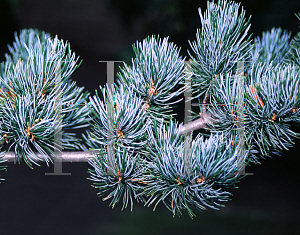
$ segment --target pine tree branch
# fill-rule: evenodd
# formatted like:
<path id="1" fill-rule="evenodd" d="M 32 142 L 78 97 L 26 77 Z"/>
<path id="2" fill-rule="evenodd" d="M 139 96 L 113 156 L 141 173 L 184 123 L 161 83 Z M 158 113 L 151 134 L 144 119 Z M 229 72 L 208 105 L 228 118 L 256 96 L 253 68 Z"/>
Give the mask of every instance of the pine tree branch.
<path id="1" fill-rule="evenodd" d="M 206 129 L 208 128 L 207 123 L 211 123 L 209 124 L 213 123 L 210 121 L 211 115 L 205 112 L 205 114 L 204 115 L 204 111 L 202 115 L 200 118 L 193 121 L 189 123 L 182 126 L 179 131 L 180 131 L 180 134 L 185 134 L 195 130 L 202 129 Z"/>
<path id="2" fill-rule="evenodd" d="M 96 96 L 90 99 L 91 107 L 64 109 L 63 127 L 67 129 L 89 126 L 88 121 L 93 121 L 92 132 L 87 132 L 87 137 L 83 136 L 90 151 L 84 146 L 70 133 L 66 133 L 61 137 L 63 150 L 72 149 L 80 146 L 86 152 L 61 152 L 48 155 L 55 121 L 53 117 L 51 101 L 55 97 L 52 91 L 53 77 L 57 77 L 53 65 L 58 61 L 62 62 L 60 71 L 63 91 L 62 104 L 81 103 L 87 99 L 88 93 L 83 94 L 69 78 L 77 67 L 78 58 L 63 41 L 42 32 L 27 30 L 21 32 L 20 36 L 9 50 L 12 55 L 6 55 L 7 62 L 0 64 L 1 106 L 0 150 L 17 138 L 15 152 L 0 152 L 0 161 L 17 162 L 24 160 L 29 166 L 36 161 L 53 162 L 87 162 L 95 169 L 88 169 L 94 187 L 100 189 L 99 196 L 104 196 L 103 201 L 111 199 L 110 206 L 114 207 L 118 202 L 123 201 L 122 211 L 130 202 L 132 211 L 133 197 L 148 206 L 154 203 L 154 210 L 161 201 L 174 215 L 181 215 L 181 210 L 186 209 L 191 218 L 195 215 L 188 204 L 205 211 L 207 206 L 217 210 L 220 202 L 228 201 L 231 193 L 223 191 L 223 187 L 235 188 L 235 184 L 239 182 L 240 172 L 249 161 L 257 162 L 255 154 L 267 156 L 273 151 L 277 153 L 292 146 L 292 138 L 299 138 L 300 134 L 296 133 L 289 129 L 290 121 L 300 123 L 299 94 L 300 73 L 299 69 L 300 61 L 299 33 L 292 43 L 291 50 L 289 40 L 290 34 L 280 29 L 265 33 L 252 44 L 248 33 L 250 26 L 243 9 L 239 10 L 240 4 L 219 0 L 218 3 L 208 2 L 207 12 L 199 11 L 202 27 L 197 32 L 195 41 L 190 43 L 194 56 L 188 51 L 194 66 L 184 66 L 186 60 L 179 55 L 180 50 L 175 44 L 168 42 L 168 38 L 149 37 L 133 46 L 135 55 L 131 66 L 125 64 L 120 73 L 116 92 L 101 87 L 104 101 L 100 100 L 96 89 Z M 178 127 L 173 121 L 168 106 L 180 102 L 171 100 L 184 92 L 186 97 L 191 97 L 190 91 L 184 91 L 184 86 L 175 92 L 177 85 L 183 85 L 185 77 L 193 81 L 185 84 L 185 88 L 192 86 L 193 94 L 198 94 L 195 98 L 205 95 L 199 119 Z M 192 141 L 192 131 L 200 129 L 210 130 L 211 136 L 206 140 L 200 134 Z M 29 140 L 38 152 L 33 152 Z M 249 66 L 244 68 L 244 62 L 251 62 Z M 1 171 L 7 166 L 0 166 Z"/>
<path id="3" fill-rule="evenodd" d="M 94 157 L 93 155 L 94 151 L 90 151 L 86 152 L 82 151 L 65 151 L 67 152 L 62 152 L 61 158 L 62 162 L 87 162 L 89 159 Z M 6 152 L 1 156 L 4 156 L 3 159 L 9 162 L 14 162 L 15 160 L 15 153 L 11 152 Z M 38 153 L 35 153 L 36 155 L 42 159 L 43 159 L 42 155 Z"/>
<path id="4" fill-rule="evenodd" d="M 207 91 L 203 102 L 203 106 L 202 110 L 201 117 L 191 122 L 186 124 L 180 128 L 180 134 L 185 134 L 195 130 L 202 129 L 206 129 L 208 128 L 207 123 L 208 123 L 212 124 L 211 117 L 211 115 L 210 114 L 206 112 L 206 105 L 209 97 L 209 93 Z"/>

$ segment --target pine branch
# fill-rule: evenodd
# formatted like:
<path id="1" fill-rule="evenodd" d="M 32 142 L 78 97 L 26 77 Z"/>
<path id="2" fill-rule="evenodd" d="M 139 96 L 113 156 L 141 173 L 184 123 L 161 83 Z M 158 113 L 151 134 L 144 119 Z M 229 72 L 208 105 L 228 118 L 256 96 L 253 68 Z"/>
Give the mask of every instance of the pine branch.
<path id="1" fill-rule="evenodd" d="M 195 215 L 190 206 L 193 206 L 199 210 L 218 209 L 222 202 L 229 201 L 230 193 L 223 188 L 236 188 L 236 184 L 241 179 L 240 172 L 250 162 L 259 163 L 259 158 L 269 157 L 271 153 L 280 154 L 283 149 L 288 149 L 294 144 L 293 139 L 299 138 L 300 134 L 292 131 L 291 124 L 300 124 L 300 69 L 300 43 L 299 34 L 289 43 L 290 34 L 277 28 L 263 34 L 261 38 L 256 38 L 252 46 L 248 33 L 250 26 L 243 9 L 239 10 L 240 5 L 230 1 L 219 0 L 218 3 L 208 2 L 207 9 L 204 13 L 199 9 L 202 28 L 196 32 L 196 41 L 190 43 L 194 56 L 189 52 L 191 59 L 191 72 L 184 69 L 185 58 L 180 57 L 180 49 L 166 38 L 150 37 L 132 46 L 135 54 L 131 65 L 124 64 L 119 73 L 117 83 L 110 87 L 100 87 L 104 101 L 99 98 L 98 93 L 87 102 L 89 94 L 70 80 L 70 76 L 80 64 L 68 44 L 43 32 L 31 29 L 22 31 L 10 48 L 10 55 L 6 54 L 6 61 L 0 64 L 0 145 L 16 146 L 14 153 L 5 153 L 0 156 L 0 162 L 24 160 L 30 167 L 40 161 L 52 162 L 55 157 L 53 151 L 61 147 L 82 149 L 88 151 L 87 145 L 92 152 L 76 153 L 62 153 L 62 161 L 87 161 L 94 168 L 89 170 L 90 178 L 104 200 L 111 200 L 110 206 L 114 206 L 121 201 L 123 210 L 129 203 L 132 211 L 133 198 L 155 208 L 161 202 L 172 212 L 173 216 L 182 214 L 181 210 L 186 209 L 191 219 Z M 200 113 L 195 115 L 196 120 L 185 125 L 174 122 L 171 106 L 181 100 L 170 101 L 184 92 L 184 77 L 191 75 L 194 98 L 204 101 L 200 107 Z M 54 109 L 56 94 L 53 90 L 57 62 L 61 62 L 62 104 L 71 106 L 62 108 L 62 121 L 61 126 L 64 130 L 92 126 L 83 136 L 84 144 L 71 133 L 63 133 L 63 140 L 59 142 L 60 146 L 53 146 L 53 136 L 59 132 L 56 127 Z M 206 139 L 200 134 L 192 141 L 192 132 L 198 129 L 210 130 L 210 135 Z M 6 166 L 0 166 L 0 170 L 4 170 Z M 243 61 L 247 61 L 244 68 Z M 76 105 L 86 103 L 82 106 Z"/>
<path id="2" fill-rule="evenodd" d="M 274 28 L 270 31 L 264 32 L 263 31 L 261 39 L 260 37 L 256 37 L 254 41 L 254 46 L 252 51 L 251 49 L 251 54 L 253 61 L 253 63 L 264 63 L 269 64 L 272 62 L 274 66 L 275 66 L 283 62 L 288 55 L 290 48 L 290 41 L 291 33 L 286 31 L 284 31 L 280 28 Z M 255 54 L 259 54 L 256 57 Z"/>
<path id="3" fill-rule="evenodd" d="M 128 195 L 133 194 L 140 198 L 149 197 L 145 205 L 149 205 L 156 201 L 155 207 L 161 201 L 175 214 L 181 214 L 181 209 L 187 209 L 190 216 L 195 216 L 188 204 L 194 205 L 201 210 L 207 206 L 215 209 L 220 205 L 216 202 L 227 200 L 229 194 L 221 189 L 214 189 L 213 185 L 220 186 L 233 187 L 238 177 L 238 172 L 244 166 L 237 166 L 232 154 L 237 151 L 237 147 L 232 145 L 231 141 L 227 142 L 219 136 L 211 137 L 205 143 L 204 140 L 193 142 L 191 151 L 189 142 L 181 142 L 185 134 L 196 129 L 203 128 L 219 120 L 203 107 L 201 118 L 191 123 L 178 127 L 172 124 L 172 115 L 168 115 L 163 111 L 169 109 L 167 101 L 179 95 L 183 90 L 173 91 L 177 84 L 182 84 L 184 76 L 184 62 L 179 56 L 177 48 L 166 39 L 160 40 L 153 36 L 133 46 L 135 57 L 132 61 L 132 66 L 124 65 L 119 75 L 115 102 L 106 98 L 106 92 L 102 91 L 105 103 L 101 102 L 97 96 L 90 100 L 92 105 L 91 110 L 94 127 L 89 139 L 97 145 L 105 145 L 107 149 L 98 149 L 101 156 L 97 157 L 97 166 L 93 163 L 92 175 L 101 181 L 100 194 L 105 193 L 109 195 L 103 199 L 112 198 L 112 207 L 123 197 L 123 209 L 128 203 Z M 219 50 L 228 54 L 222 60 L 244 59 L 248 54 L 249 39 L 242 43 L 249 29 L 249 21 L 245 23 L 242 10 L 242 17 L 231 19 L 232 14 L 236 18 L 238 6 L 230 2 L 220 1 L 218 5 L 209 4 L 210 9 L 217 9 L 212 22 L 213 27 L 208 28 L 214 37 L 219 37 L 220 33 L 215 25 L 218 19 L 223 19 L 227 17 L 226 27 L 231 27 L 231 34 L 224 35 L 224 42 L 218 42 Z M 143 171 L 139 173 L 143 178 L 138 178 L 139 184 L 134 187 L 126 183 L 121 185 L 122 177 L 121 170 L 109 164 L 108 142 L 106 142 L 109 130 L 113 130 L 110 134 L 114 139 L 116 153 L 115 163 L 124 161 L 123 169 L 131 169 L 137 153 L 144 160 Z M 132 135 L 149 121 L 144 133 L 135 134 L 135 136 L 145 137 L 146 144 L 141 145 L 136 151 L 131 148 L 135 141 L 126 142 L 127 135 L 125 125 L 121 135 L 120 128 L 112 126 L 108 123 L 121 123 L 126 117 L 140 127 L 132 129 Z M 232 70 L 235 62 L 224 64 L 217 55 L 208 59 L 221 63 L 208 74 L 212 78 L 219 78 L 214 69 L 220 73 Z M 205 106 L 214 88 L 215 79 L 209 79 L 204 102 Z M 106 114 L 109 107 L 114 107 L 113 114 L 109 118 Z M 195 153 L 197 147 L 208 150 L 203 155 L 199 152 Z M 198 70 L 194 69 L 193 78 L 201 77 Z M 206 171 L 213 174 L 214 170 L 209 168 L 212 163 L 215 167 L 215 175 L 207 175 Z M 144 120 L 135 113 L 141 111 L 144 115 Z M 119 158 L 126 149 L 129 155 Z M 135 100 L 139 100 L 138 105 L 134 106 Z M 217 141 L 221 146 L 212 145 Z M 118 96 L 118 92 L 124 91 L 122 95 Z M 132 178 L 133 171 L 127 177 Z M 237 49 L 232 53 L 232 47 Z M 213 50 L 206 53 L 213 54 Z M 223 157 L 219 158 L 223 150 Z M 241 158 L 246 160 L 246 155 Z M 96 182 L 96 178 L 91 179 Z M 230 53 L 234 54 L 233 58 Z M 97 108 L 96 104 L 100 104 Z"/>
<path id="4" fill-rule="evenodd" d="M 53 147 L 53 135 L 55 131 L 54 106 L 53 100 L 56 95 L 53 89 L 55 86 L 55 70 L 57 63 L 61 63 L 62 97 L 61 101 L 63 120 L 60 128 L 72 129 L 87 126 L 87 122 L 88 108 L 83 106 L 79 107 L 76 102 L 81 102 L 90 94 L 86 92 L 81 94 L 83 89 L 77 88 L 75 83 L 70 81 L 70 76 L 79 65 L 77 64 L 78 60 L 70 49 L 69 45 L 56 37 L 52 38 L 46 33 L 30 29 L 21 31 L 19 39 L 15 34 L 16 40 L 13 47 L 9 47 L 12 55 L 6 55 L 7 60 L 0 65 L 0 89 L 1 123 L 0 138 L 5 140 L 9 147 L 15 146 L 15 153 L 22 153 L 22 157 L 27 164 L 32 168 L 32 163 L 38 165 L 37 163 L 40 159 L 34 152 L 36 150 L 44 156 L 43 158 L 47 163 L 52 160 L 49 154 L 53 154 L 53 150 L 57 149 L 57 145 Z M 79 149 L 78 142 L 80 140 L 70 133 L 63 132 L 63 141 L 59 143 L 63 148 Z"/>
<path id="5" fill-rule="evenodd" d="M 196 130 L 203 129 L 209 129 L 207 123 L 212 124 L 211 117 L 211 115 L 206 113 L 203 113 L 201 116 L 201 117 L 196 120 L 193 121 L 187 124 L 186 124 L 179 130 L 180 134 L 185 134 Z"/>
<path id="6" fill-rule="evenodd" d="M 61 152 L 61 156 L 60 158 L 62 162 L 88 162 L 88 160 L 94 158 L 94 155 L 97 153 L 94 151 L 89 151 L 85 152 L 81 151 L 74 151 L 70 152 L 66 151 L 62 151 L 64 152 Z M 3 154 L 3 160 L 9 162 L 15 162 L 15 164 L 18 160 L 17 156 L 12 152 L 6 152 L 4 153 Z M 43 162 L 43 155 L 37 152 L 36 153 L 36 154 L 39 158 L 38 162 L 39 161 Z M 52 158 L 55 158 L 55 155 L 51 155 Z"/>
<path id="7" fill-rule="evenodd" d="M 203 15 L 200 8 L 198 9 L 201 21 L 202 28 L 196 31 L 196 41 L 190 43 L 194 56 L 189 52 L 192 59 L 193 83 L 193 94 L 199 94 L 194 97 L 196 98 L 207 92 L 210 87 L 211 81 L 215 76 L 219 76 L 220 73 L 224 74 L 234 69 L 238 61 L 246 61 L 249 57 L 249 52 L 251 49 L 250 42 L 250 38 L 247 34 L 250 28 L 249 19 L 245 20 L 245 12 L 242 7 L 241 12 L 239 12 L 240 4 L 228 1 L 219 0 L 217 4 L 211 2 L 207 2 L 207 9 Z"/>
<path id="8" fill-rule="evenodd" d="M 161 118 L 168 119 L 176 114 L 168 114 L 172 111 L 170 105 L 177 103 L 181 100 L 175 101 L 171 103 L 169 101 L 173 98 L 178 96 L 184 92 L 184 86 L 178 89 L 179 85 L 184 85 L 184 64 L 185 58 L 183 58 L 179 55 L 180 49 L 178 49 L 176 45 L 168 42 L 168 37 L 162 40 L 158 37 L 153 36 L 147 38 L 141 43 L 135 43 L 137 44 L 132 46 L 135 54 L 135 59 L 132 60 L 132 66 L 126 65 L 124 62 L 124 67 L 122 67 L 117 80 L 118 85 L 123 84 L 127 89 L 132 88 L 138 97 L 140 97 L 143 101 L 143 110 L 146 111 L 146 115 L 150 118 L 160 119 Z"/>

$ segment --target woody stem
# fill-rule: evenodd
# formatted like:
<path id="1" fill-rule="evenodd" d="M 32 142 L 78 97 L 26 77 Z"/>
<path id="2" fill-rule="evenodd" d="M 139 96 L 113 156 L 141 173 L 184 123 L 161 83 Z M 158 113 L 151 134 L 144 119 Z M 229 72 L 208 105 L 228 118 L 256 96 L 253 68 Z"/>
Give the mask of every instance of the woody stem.
<path id="1" fill-rule="evenodd" d="M 179 131 L 181 135 L 184 134 L 188 133 L 192 131 L 200 129 L 204 129 L 208 128 L 207 123 L 211 123 L 209 124 L 213 123 L 210 121 L 211 115 L 206 112 L 206 105 L 208 101 L 209 95 L 209 90 L 210 90 L 209 88 L 205 95 L 203 103 L 202 113 L 199 118 L 193 121 L 182 126 L 180 130 Z"/>
<path id="2" fill-rule="evenodd" d="M 208 119 L 212 116 L 209 114 L 205 113 L 205 115 L 203 115 L 199 118 L 193 121 L 182 126 L 179 131 L 181 135 L 184 134 L 188 133 L 192 131 L 200 129 L 204 129 L 208 128 L 207 123 L 213 123 Z"/>
<path id="3" fill-rule="evenodd" d="M 63 151 L 61 157 L 62 162 L 87 162 L 89 159 L 94 157 L 93 153 L 97 153 L 96 152 L 90 151 L 86 152 L 82 151 L 66 152 Z M 3 160 L 5 160 L 9 162 L 14 162 L 15 160 L 15 153 L 13 152 L 6 152 L 1 155 L 2 157 L 4 154 Z M 42 155 L 39 153 L 34 153 L 41 159 L 43 159 Z"/>

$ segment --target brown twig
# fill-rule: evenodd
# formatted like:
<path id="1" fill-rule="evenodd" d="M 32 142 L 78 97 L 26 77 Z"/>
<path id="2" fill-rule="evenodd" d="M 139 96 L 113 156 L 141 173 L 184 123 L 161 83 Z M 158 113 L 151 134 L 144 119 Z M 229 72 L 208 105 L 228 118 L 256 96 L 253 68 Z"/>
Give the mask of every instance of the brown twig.
<path id="1" fill-rule="evenodd" d="M 202 113 L 199 113 L 201 117 L 193 121 L 182 126 L 180 130 L 180 134 L 185 134 L 195 130 L 202 129 L 206 129 L 208 128 L 207 123 L 212 124 L 211 117 L 211 116 L 208 112 L 207 114 L 206 106 L 209 97 L 209 93 L 207 92 L 205 95 L 205 97 L 203 103 Z"/>
<path id="2" fill-rule="evenodd" d="M 208 128 L 207 123 L 212 124 L 211 119 L 210 121 L 211 115 L 206 113 L 204 117 L 203 113 L 200 118 L 182 126 L 179 131 L 180 131 L 180 134 L 185 134 L 195 130 L 202 129 L 206 129 Z"/>

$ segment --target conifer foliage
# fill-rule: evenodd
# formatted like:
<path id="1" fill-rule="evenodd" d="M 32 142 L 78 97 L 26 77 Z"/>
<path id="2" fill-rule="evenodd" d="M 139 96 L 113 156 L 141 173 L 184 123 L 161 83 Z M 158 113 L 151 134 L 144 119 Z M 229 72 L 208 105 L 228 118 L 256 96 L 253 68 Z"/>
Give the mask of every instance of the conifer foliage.
<path id="1" fill-rule="evenodd" d="M 50 156 L 57 147 L 53 146 L 55 129 L 62 128 L 62 141 L 61 146 L 65 149 L 80 149 L 79 145 L 80 139 L 74 137 L 75 133 L 66 133 L 65 130 L 88 126 L 88 108 L 85 106 L 77 106 L 86 100 L 89 93 L 83 91 L 84 88 L 77 87 L 75 82 L 70 79 L 71 75 L 79 65 L 78 60 L 72 52 L 69 44 L 64 42 L 56 37 L 52 38 L 49 34 L 41 31 L 30 29 L 23 29 L 19 35 L 15 34 L 15 42 L 9 48 L 10 54 L 5 54 L 6 60 L 0 64 L 0 83 L 1 87 L 0 110 L 1 128 L 0 133 L 1 137 L 9 146 L 9 150 L 13 147 L 17 161 L 21 158 L 32 168 L 32 164 L 38 165 L 37 161 L 42 160 L 36 154 L 37 152 L 43 155 L 43 160 L 47 163 L 54 160 Z M 58 62 L 61 64 L 62 114 L 62 122 L 59 128 L 55 122 L 54 102 L 55 100 L 55 71 Z"/>
<path id="2" fill-rule="evenodd" d="M 34 151 L 41 153 L 45 162 L 52 161 L 53 145 L 55 131 L 54 108 L 55 63 L 61 62 L 63 131 L 62 146 L 67 149 L 95 150 L 94 157 L 89 160 L 89 178 L 104 200 L 110 200 L 110 206 L 114 207 L 120 202 L 123 209 L 130 205 L 131 211 L 135 200 L 149 206 L 163 203 L 174 215 L 180 215 L 185 208 L 192 219 L 195 215 L 194 210 L 219 209 L 232 195 L 227 189 L 237 188 L 237 184 L 244 176 L 239 173 L 251 162 L 259 163 L 261 159 L 286 150 L 293 146 L 295 138 L 299 138 L 300 134 L 293 131 L 293 126 L 300 123 L 300 32 L 293 40 L 290 33 L 279 28 L 266 32 L 252 41 L 248 33 L 251 25 L 239 3 L 223 0 L 216 2 L 208 2 L 205 12 L 198 8 L 201 26 L 196 33 L 196 40 L 190 43 L 189 58 L 180 57 L 180 49 L 168 39 L 153 35 L 133 45 L 135 55 L 130 64 L 125 64 L 121 67 L 115 85 L 100 87 L 103 100 L 97 94 L 92 97 L 69 78 L 80 64 L 68 44 L 42 31 L 28 29 L 21 31 L 6 57 L 0 68 L 0 131 L 1 141 L 13 147 L 17 157 L 21 157 L 31 167 L 39 160 Z M 206 124 L 210 133 L 206 135 L 199 133 L 194 140 L 191 133 L 180 134 L 184 124 L 179 124 L 174 117 L 172 105 L 182 101 L 178 98 L 185 90 L 184 83 L 189 80 L 192 86 L 193 98 L 198 98 L 200 114 L 192 112 L 192 118 L 198 120 L 208 113 Z M 243 62 L 242 82 L 244 108 L 242 112 L 236 107 L 239 102 L 238 62 Z M 82 136 L 85 143 L 64 130 L 91 126 Z M 184 66 L 187 59 L 191 62 L 191 71 Z M 242 140 L 236 137 L 242 132 L 245 145 L 241 147 Z M 243 127 L 238 126 L 239 117 L 242 117 Z M 300 21 L 300 13 L 295 14 Z M 0 170 L 6 169 L 2 165 Z"/>

